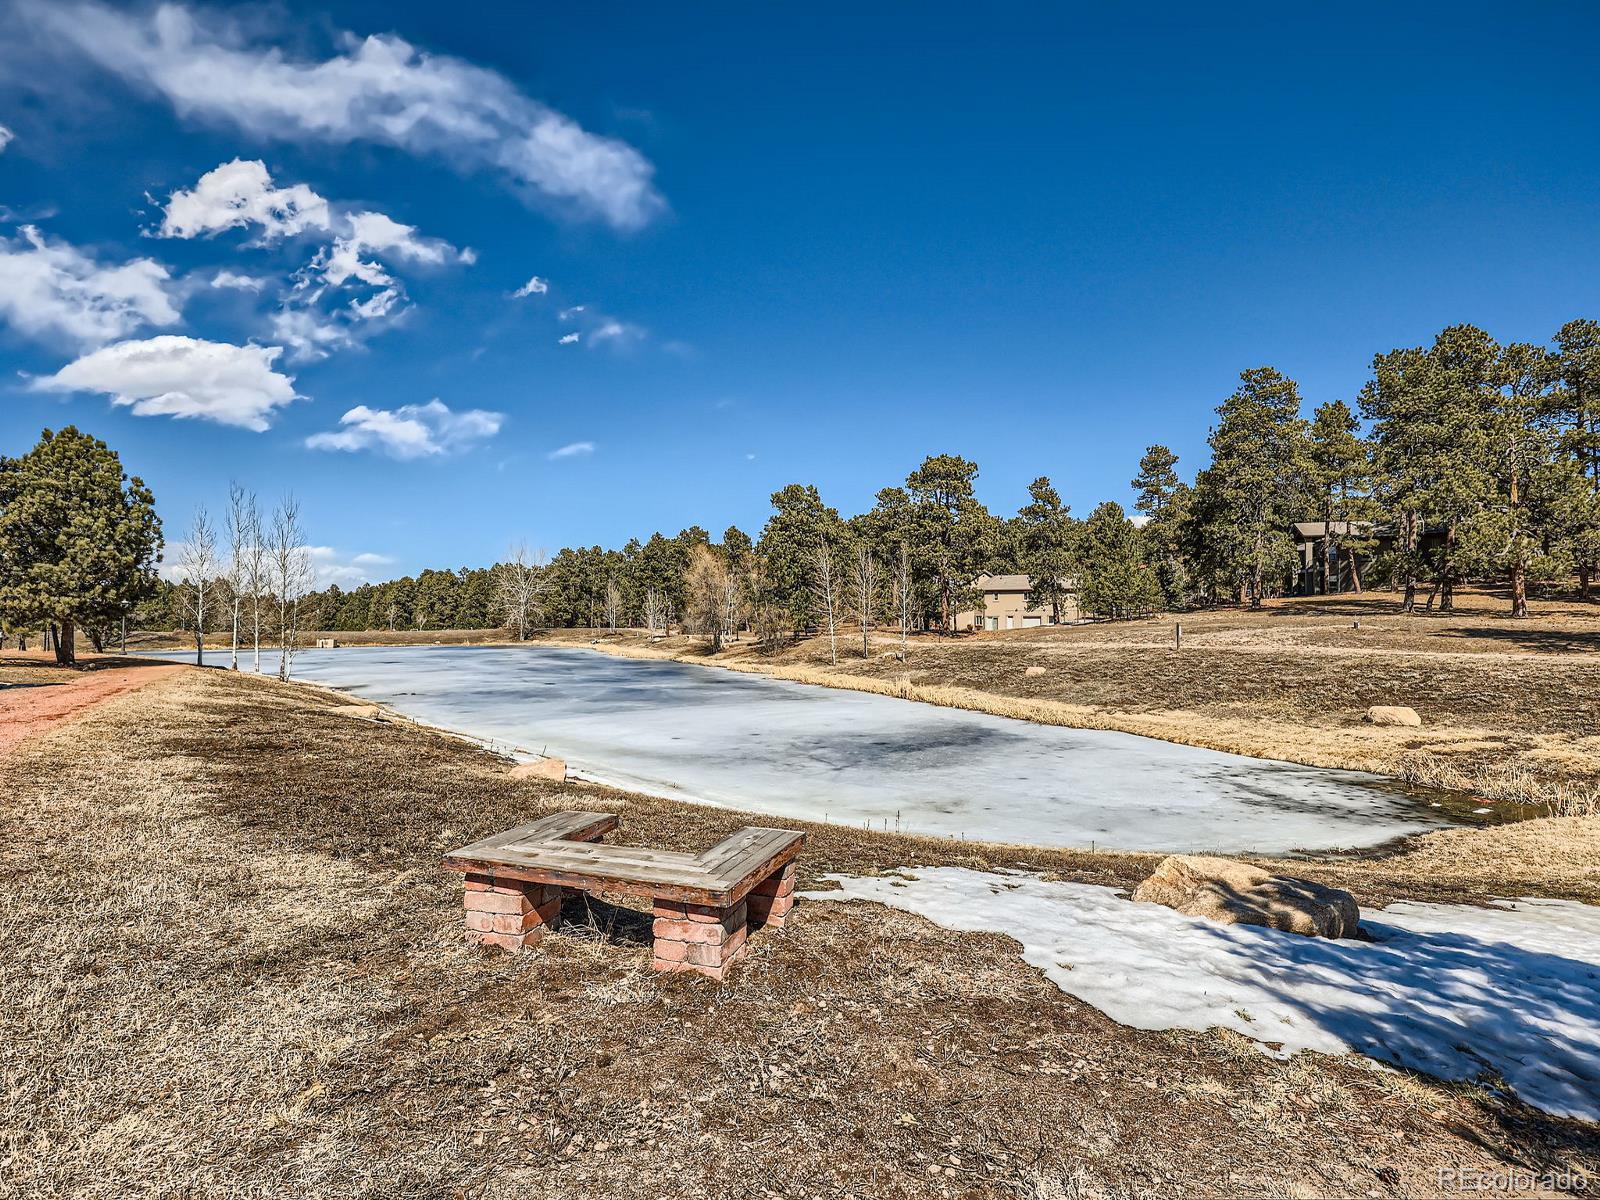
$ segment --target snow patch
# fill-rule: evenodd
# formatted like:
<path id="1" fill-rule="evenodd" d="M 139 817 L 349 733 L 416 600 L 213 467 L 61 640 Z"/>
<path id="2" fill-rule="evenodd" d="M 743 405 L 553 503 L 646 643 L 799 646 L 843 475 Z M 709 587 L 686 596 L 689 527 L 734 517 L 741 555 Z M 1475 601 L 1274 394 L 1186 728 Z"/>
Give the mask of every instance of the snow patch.
<path id="1" fill-rule="evenodd" d="M 915 913 L 949 929 L 1002 933 L 1022 943 L 1022 956 L 1063 990 L 1125 1025 L 1151 1030 L 1228 1028 L 1262 1043 L 1281 1043 L 1283 1055 L 1306 1049 L 1332 1054 L 1352 1052 L 1454 1081 L 1496 1071 L 1525 1102 L 1560 1116 L 1600 1122 L 1600 907 L 1560 900 L 1524 899 L 1493 908 L 1402 902 L 1368 914 L 1362 926 L 1375 942 L 1311 938 L 1257 927 L 1220 925 L 1128 899 L 1107 887 L 947 867 L 920 869 L 904 877 L 829 876 L 842 890 L 803 893 L 811 900 L 868 900 Z"/>

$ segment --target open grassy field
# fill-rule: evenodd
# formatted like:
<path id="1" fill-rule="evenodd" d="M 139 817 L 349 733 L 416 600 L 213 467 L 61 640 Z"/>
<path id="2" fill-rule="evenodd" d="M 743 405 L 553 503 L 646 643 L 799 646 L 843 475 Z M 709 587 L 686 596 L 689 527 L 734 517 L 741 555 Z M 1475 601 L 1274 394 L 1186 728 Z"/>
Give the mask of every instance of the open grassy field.
<path id="1" fill-rule="evenodd" d="M 1273 1059 L 1233 1034 L 1148 1033 L 1119 1026 L 1045 982 L 1003 937 L 953 933 L 878 906 L 802 902 L 788 931 L 755 934 L 750 961 L 725 985 L 649 972 L 648 923 L 640 902 L 617 896 L 568 909 L 569 929 L 516 957 L 470 945 L 460 929 L 459 882 L 438 867 L 440 851 L 560 807 L 618 811 L 625 841 L 701 849 L 748 820 L 741 814 L 598 789 L 509 779 L 503 760 L 425 729 L 343 716 L 328 692 L 217 672 L 184 671 L 27 740 L 0 761 L 0 1196 L 183 1195 L 1033 1197 L 1435 1195 L 1438 1167 L 1600 1171 L 1600 1135 L 1469 1085 L 1446 1085 L 1350 1057 Z M 1364 905 L 1399 896 L 1464 900 L 1505 889 L 1596 900 L 1600 821 L 1566 818 L 1428 835 L 1387 859 L 1296 865 L 1301 872 L 1354 888 Z M 1030 866 L 1073 879 L 1127 885 L 1149 871 L 1149 857 L 956 844 L 812 825 L 801 883 L 834 869 L 868 873 L 909 863 Z"/>

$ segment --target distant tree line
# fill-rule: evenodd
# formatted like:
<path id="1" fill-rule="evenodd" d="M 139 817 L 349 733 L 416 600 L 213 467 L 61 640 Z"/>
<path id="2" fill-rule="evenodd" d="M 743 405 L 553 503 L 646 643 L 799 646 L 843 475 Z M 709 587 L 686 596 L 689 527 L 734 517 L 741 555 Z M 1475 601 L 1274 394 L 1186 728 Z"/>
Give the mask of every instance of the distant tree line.
<path id="1" fill-rule="evenodd" d="M 1551 345 L 1500 344 L 1472 325 L 1447 328 L 1430 345 L 1378 354 L 1354 404 L 1333 400 L 1305 415 L 1297 384 L 1269 366 L 1248 370 L 1215 412 L 1209 465 L 1186 481 L 1174 453 L 1158 444 L 1144 452 L 1135 479 L 1137 521 L 1110 501 L 1075 519 L 1048 476 L 1030 483 L 1027 503 L 1010 517 L 993 514 L 975 497 L 978 464 L 953 454 L 932 455 L 863 513 L 843 518 L 811 485 L 791 484 L 771 496 L 772 513 L 755 538 L 732 526 L 717 539 L 698 526 L 622 546 L 563 549 L 547 561 L 435 572 L 346 590 L 334 587 L 307 598 L 331 630 L 476 628 L 499 624 L 690 629 L 718 642 L 750 631 L 766 640 L 800 630 L 826 632 L 836 650 L 842 632 L 888 624 L 903 629 L 951 629 L 958 611 L 982 608 L 981 573 L 1030 575 L 1030 603 L 1061 616 L 1072 604 L 1091 617 L 1116 618 L 1223 603 L 1255 604 L 1307 581 L 1289 526 L 1302 520 L 1323 523 L 1311 590 L 1393 586 L 1409 612 L 1427 587 L 1426 605 L 1450 609 L 1455 588 L 1466 580 L 1507 585 L 1514 615 L 1526 615 L 1529 581 L 1576 581 L 1581 596 L 1591 597 L 1600 558 L 1600 324 L 1581 319 L 1562 326 Z M 522 580 L 516 604 L 507 603 L 507 572 Z"/>

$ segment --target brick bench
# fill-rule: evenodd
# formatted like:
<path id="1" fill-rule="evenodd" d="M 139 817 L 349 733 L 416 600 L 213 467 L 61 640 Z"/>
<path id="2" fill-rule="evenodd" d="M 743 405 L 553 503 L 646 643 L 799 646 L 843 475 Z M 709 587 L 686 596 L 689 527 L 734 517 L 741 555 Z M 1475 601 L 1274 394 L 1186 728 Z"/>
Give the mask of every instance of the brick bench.
<path id="1" fill-rule="evenodd" d="M 616 815 L 563 811 L 447 853 L 442 865 L 463 874 L 467 929 L 482 942 L 514 950 L 534 945 L 558 920 L 562 901 L 569 892 L 606 890 L 653 899 L 654 968 L 663 971 L 694 971 L 720 980 L 744 955 L 749 926 L 782 928 L 794 902 L 794 863 L 804 843 L 804 834 L 788 830 L 753 827 L 742 829 L 701 854 L 602 844 L 598 840 L 618 826 Z"/>

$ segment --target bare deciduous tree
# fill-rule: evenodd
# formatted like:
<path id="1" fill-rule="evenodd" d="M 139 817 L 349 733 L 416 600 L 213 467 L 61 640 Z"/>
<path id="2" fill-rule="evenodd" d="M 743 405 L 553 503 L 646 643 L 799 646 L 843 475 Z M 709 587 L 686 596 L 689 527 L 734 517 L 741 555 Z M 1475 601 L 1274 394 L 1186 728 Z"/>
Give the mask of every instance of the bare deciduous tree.
<path id="1" fill-rule="evenodd" d="M 878 565 L 869 543 L 864 540 L 857 542 L 852 560 L 851 584 L 853 592 L 853 600 L 861 631 L 863 658 L 870 657 L 870 633 L 878 607 Z"/>
<path id="2" fill-rule="evenodd" d="M 256 596 L 255 602 L 259 611 L 259 561 L 260 521 L 255 498 L 236 483 L 230 483 L 227 529 L 229 544 L 229 558 L 226 578 L 230 589 L 232 628 L 230 669 L 238 671 L 243 606 L 247 596 Z M 257 671 L 259 671 L 259 627 L 257 633 Z M 256 570 L 252 571 L 252 556 L 257 560 Z"/>
<path id="3" fill-rule="evenodd" d="M 251 492 L 247 498 L 245 518 L 245 550 L 243 564 L 243 575 L 246 589 L 249 596 L 253 659 L 253 668 L 257 675 L 261 672 L 262 611 L 268 585 L 269 550 L 261 513 L 255 494 Z"/>
<path id="4" fill-rule="evenodd" d="M 902 541 L 893 587 L 895 607 L 899 625 L 901 646 L 900 659 L 903 663 L 907 658 L 907 640 L 914 606 L 914 582 L 908 545 Z"/>
<path id="5" fill-rule="evenodd" d="M 691 630 L 710 635 L 713 653 L 718 652 L 735 627 L 740 615 L 742 588 L 737 575 L 723 553 L 707 545 L 696 545 L 691 552 L 685 579 L 688 598 L 687 620 Z"/>
<path id="6" fill-rule="evenodd" d="M 819 539 L 811 555 L 813 593 L 827 630 L 830 641 L 830 653 L 832 665 L 837 665 L 837 634 L 840 617 L 840 578 L 834 554 L 826 539 Z"/>
<path id="7" fill-rule="evenodd" d="M 204 641 L 208 616 L 208 606 L 213 605 L 213 595 L 219 570 L 216 535 L 205 508 L 201 507 L 196 512 L 181 553 L 180 563 L 183 579 L 180 595 L 186 619 L 192 623 L 196 638 L 196 665 L 204 665 Z"/>
<path id="8" fill-rule="evenodd" d="M 644 614 L 649 635 L 655 637 L 659 628 L 664 637 L 667 620 L 667 605 L 664 598 L 653 587 L 646 591 L 644 606 Z"/>
<path id="9" fill-rule="evenodd" d="M 610 575 L 607 580 L 604 596 L 604 609 L 608 630 L 613 633 L 617 631 L 622 604 L 622 592 L 615 575 Z"/>
<path id="10" fill-rule="evenodd" d="M 299 502 L 291 495 L 287 495 L 274 512 L 267 548 L 268 571 L 271 589 L 276 595 L 279 613 L 278 625 L 280 656 L 278 676 L 281 681 L 289 680 L 298 631 L 301 605 L 313 582 L 311 556 L 301 524 Z"/>
<path id="11" fill-rule="evenodd" d="M 517 630 L 519 641 L 525 640 L 528 626 L 537 616 L 540 597 L 546 583 L 543 553 L 531 554 L 525 542 L 518 542 L 511 547 L 508 560 L 496 568 L 499 610 Z"/>

